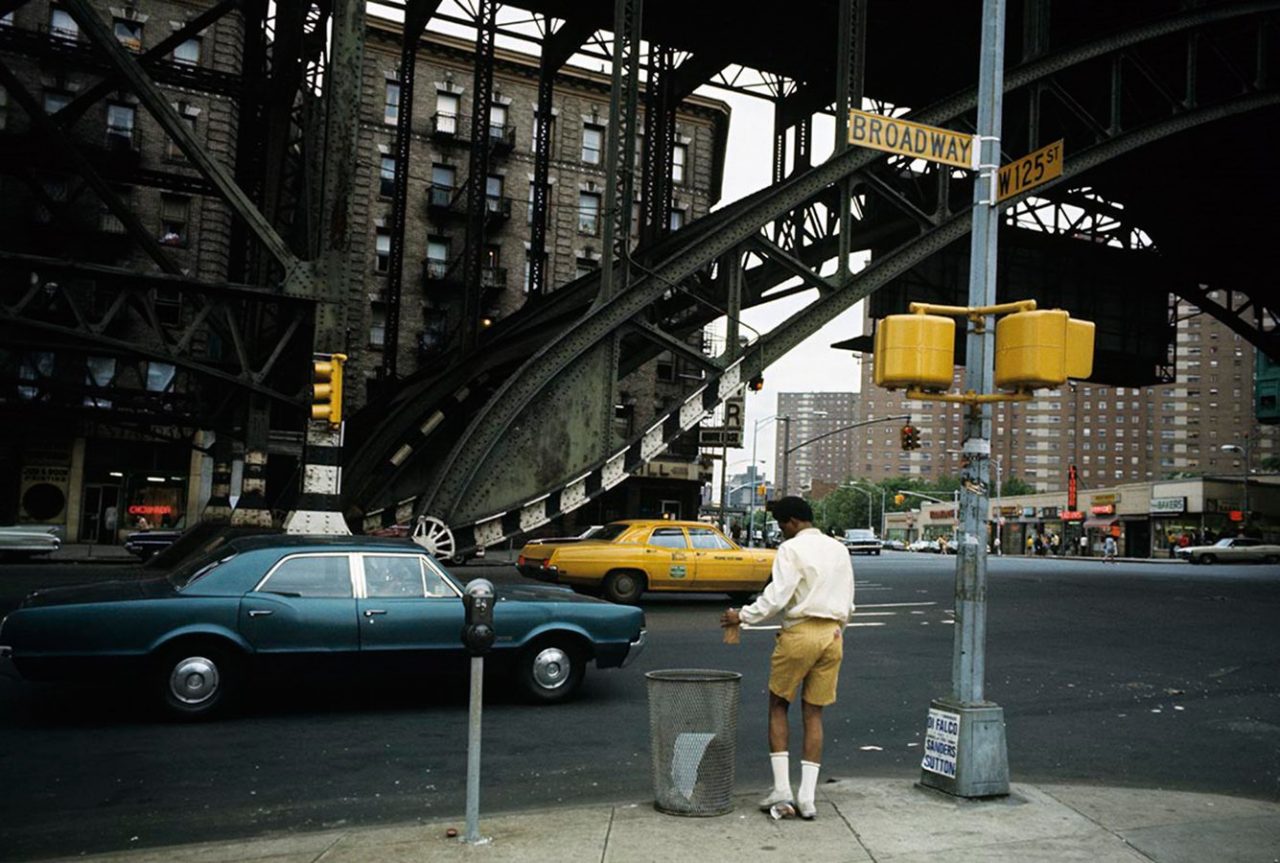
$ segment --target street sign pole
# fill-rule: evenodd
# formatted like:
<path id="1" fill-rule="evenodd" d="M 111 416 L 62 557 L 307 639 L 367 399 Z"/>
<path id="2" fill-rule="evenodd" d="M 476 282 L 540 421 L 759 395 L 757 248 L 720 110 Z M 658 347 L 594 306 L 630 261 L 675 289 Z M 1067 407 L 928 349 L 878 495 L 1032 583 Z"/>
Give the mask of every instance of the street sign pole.
<path id="1" fill-rule="evenodd" d="M 984 698 L 987 558 L 991 424 L 989 405 L 977 401 L 969 406 L 963 445 L 962 489 L 959 500 L 961 535 L 957 550 L 952 695 L 932 701 L 927 721 L 921 784 L 966 798 L 1009 794 L 1007 746 L 1002 708 Z M 969 283 L 969 306 L 988 307 L 996 305 L 996 271 L 999 212 L 997 205 L 997 173 L 999 168 L 1005 20 L 1005 0 L 984 0 L 982 7 L 982 41 L 976 138 L 978 172 L 975 179 Z M 994 318 L 983 318 L 981 326 L 972 321 L 967 336 L 965 390 L 982 395 L 993 391 Z"/>

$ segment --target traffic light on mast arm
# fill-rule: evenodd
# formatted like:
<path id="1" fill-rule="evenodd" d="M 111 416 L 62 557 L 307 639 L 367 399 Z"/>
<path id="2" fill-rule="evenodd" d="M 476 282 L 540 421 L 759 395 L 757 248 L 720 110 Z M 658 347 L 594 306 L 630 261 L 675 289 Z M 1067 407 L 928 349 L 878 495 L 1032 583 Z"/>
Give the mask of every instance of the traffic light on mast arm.
<path id="1" fill-rule="evenodd" d="M 748 388 L 756 392 L 760 392 L 763 388 L 764 383 L 762 375 L 757 375 L 749 380 L 748 384 Z"/>
<path id="2" fill-rule="evenodd" d="M 902 426 L 900 434 L 901 449 L 905 451 L 913 450 L 919 448 L 919 430 L 911 424 Z"/>
<path id="3" fill-rule="evenodd" d="M 316 421 L 325 421 L 334 426 L 340 425 L 342 421 L 343 366 L 347 358 L 344 354 L 318 355 L 313 357 L 313 398 L 311 408 L 311 418 Z"/>

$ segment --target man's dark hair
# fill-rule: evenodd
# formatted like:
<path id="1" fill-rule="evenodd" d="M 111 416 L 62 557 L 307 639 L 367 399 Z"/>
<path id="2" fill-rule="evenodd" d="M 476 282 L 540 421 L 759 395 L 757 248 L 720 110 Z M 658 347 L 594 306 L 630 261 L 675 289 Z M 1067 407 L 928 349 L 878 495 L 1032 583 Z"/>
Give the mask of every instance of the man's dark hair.
<path id="1" fill-rule="evenodd" d="M 812 522 L 814 518 L 812 508 L 803 498 L 796 496 L 786 496 L 775 502 L 772 509 L 773 518 L 780 524 L 794 518 L 801 521 Z"/>

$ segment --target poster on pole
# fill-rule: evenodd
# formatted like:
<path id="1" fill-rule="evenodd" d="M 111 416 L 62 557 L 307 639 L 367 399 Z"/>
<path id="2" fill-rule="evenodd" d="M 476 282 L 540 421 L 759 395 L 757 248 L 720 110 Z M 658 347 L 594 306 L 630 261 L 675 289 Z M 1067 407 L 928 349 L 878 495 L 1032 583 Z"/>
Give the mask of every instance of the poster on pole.
<path id="1" fill-rule="evenodd" d="M 922 769 L 955 779 L 956 769 L 960 716 L 956 713 L 930 708 L 927 719 L 925 745 L 925 749 L 921 765 Z"/>

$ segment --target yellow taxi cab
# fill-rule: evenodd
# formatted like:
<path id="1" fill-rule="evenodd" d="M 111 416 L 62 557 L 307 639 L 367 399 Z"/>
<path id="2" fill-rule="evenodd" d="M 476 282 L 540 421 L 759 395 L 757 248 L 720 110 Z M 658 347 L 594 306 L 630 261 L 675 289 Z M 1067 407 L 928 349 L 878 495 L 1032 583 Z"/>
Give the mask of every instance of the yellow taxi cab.
<path id="1" fill-rule="evenodd" d="M 746 601 L 768 583 L 775 553 L 772 549 L 740 547 L 711 525 L 693 521 L 651 520 L 625 520 L 611 523 L 587 537 L 532 541 L 522 549 L 516 564 L 522 575 L 544 581 L 567 585 L 582 592 L 600 591 L 612 602 L 634 604 L 645 591 L 693 591 L 727 593 L 735 601 Z"/>

